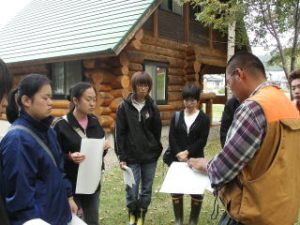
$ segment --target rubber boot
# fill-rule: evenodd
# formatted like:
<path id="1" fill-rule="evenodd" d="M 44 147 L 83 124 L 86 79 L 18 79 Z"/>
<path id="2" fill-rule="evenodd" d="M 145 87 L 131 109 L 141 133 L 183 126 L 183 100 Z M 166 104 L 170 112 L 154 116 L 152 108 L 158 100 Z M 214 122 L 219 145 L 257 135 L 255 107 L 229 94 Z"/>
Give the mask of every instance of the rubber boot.
<path id="1" fill-rule="evenodd" d="M 136 225 L 144 225 L 145 218 L 147 210 L 143 209 L 140 209 L 137 213 L 137 221 Z"/>
<path id="2" fill-rule="evenodd" d="M 203 198 L 204 197 L 199 198 L 201 199 L 191 198 L 191 210 L 190 214 L 189 225 L 197 225 L 198 223 L 199 216 L 201 209 Z"/>
<path id="3" fill-rule="evenodd" d="M 172 197 L 173 209 L 174 210 L 175 222 L 174 224 L 177 225 L 183 225 L 183 196 L 179 197 Z"/>
<path id="4" fill-rule="evenodd" d="M 136 213 L 130 212 L 129 210 L 129 221 L 128 225 L 136 225 Z"/>

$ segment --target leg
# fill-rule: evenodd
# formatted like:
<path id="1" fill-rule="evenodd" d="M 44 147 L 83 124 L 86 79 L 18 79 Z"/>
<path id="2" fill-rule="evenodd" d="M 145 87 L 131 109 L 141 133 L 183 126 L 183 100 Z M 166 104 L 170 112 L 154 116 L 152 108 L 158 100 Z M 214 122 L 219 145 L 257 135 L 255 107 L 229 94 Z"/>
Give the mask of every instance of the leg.
<path id="1" fill-rule="evenodd" d="M 99 205 L 100 201 L 99 196 L 100 198 L 100 192 L 101 186 L 100 184 L 97 190 L 94 194 L 83 195 L 79 195 L 79 197 L 81 205 L 83 212 L 83 217 L 85 222 L 89 225 L 99 225 Z"/>
<path id="2" fill-rule="evenodd" d="M 152 187 L 156 169 L 156 162 L 151 162 L 153 163 L 146 163 L 141 165 L 141 191 L 139 195 L 139 203 L 138 216 L 137 225 L 143 225 L 148 207 L 151 201 L 152 193 Z"/>
<path id="3" fill-rule="evenodd" d="M 183 195 L 181 194 L 172 194 L 172 200 L 174 213 L 175 219 L 175 225 L 183 225 Z"/>
<path id="4" fill-rule="evenodd" d="M 191 209 L 190 214 L 189 225 L 197 225 L 198 223 L 199 215 L 201 210 L 203 198 L 203 195 L 191 195 Z"/>
<path id="5" fill-rule="evenodd" d="M 141 168 L 140 164 L 130 164 L 128 165 L 132 170 L 135 181 L 136 184 L 131 187 L 127 186 L 126 187 L 126 205 L 128 209 L 129 213 L 129 225 L 134 225 L 136 224 L 136 220 L 138 205 L 138 196 L 139 186 L 141 178 Z"/>

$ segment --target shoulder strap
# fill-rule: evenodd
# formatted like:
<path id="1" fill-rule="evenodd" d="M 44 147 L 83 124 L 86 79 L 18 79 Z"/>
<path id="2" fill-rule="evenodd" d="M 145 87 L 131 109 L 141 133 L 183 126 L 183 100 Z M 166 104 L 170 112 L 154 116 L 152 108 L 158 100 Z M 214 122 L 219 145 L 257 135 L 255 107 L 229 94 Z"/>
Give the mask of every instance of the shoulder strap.
<path id="1" fill-rule="evenodd" d="M 175 126 L 177 129 L 179 119 L 180 113 L 181 112 L 177 111 L 175 113 Z"/>
<path id="2" fill-rule="evenodd" d="M 67 116 L 68 115 L 64 115 L 62 118 L 67 122 L 78 135 L 82 138 L 86 138 L 86 134 L 78 127 L 72 126 L 69 122 Z"/>
<path id="3" fill-rule="evenodd" d="M 20 125 L 15 125 L 9 130 L 14 130 L 14 129 L 18 130 L 22 130 L 26 132 L 32 136 L 39 144 L 50 157 L 52 160 L 55 166 L 57 167 L 57 164 L 53 155 L 51 151 L 48 147 L 41 139 L 38 135 L 37 135 L 30 129 L 24 126 Z"/>

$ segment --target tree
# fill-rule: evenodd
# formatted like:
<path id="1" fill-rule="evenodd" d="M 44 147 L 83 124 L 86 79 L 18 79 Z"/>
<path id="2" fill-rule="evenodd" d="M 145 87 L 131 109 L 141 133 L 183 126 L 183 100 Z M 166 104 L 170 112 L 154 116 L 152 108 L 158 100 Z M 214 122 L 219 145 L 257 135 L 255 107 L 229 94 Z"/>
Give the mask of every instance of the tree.
<path id="1" fill-rule="evenodd" d="M 252 32 L 255 36 L 252 44 L 257 45 L 262 45 L 266 47 L 273 48 L 275 43 L 275 48 L 279 55 L 283 70 L 287 77 L 289 72 L 295 69 L 298 55 L 297 52 L 299 40 L 300 28 L 300 0 L 243 0 L 245 1 L 233 0 L 180 0 L 184 3 L 190 3 L 191 5 L 200 7 L 202 10 L 194 16 L 206 26 L 212 26 L 213 28 L 225 33 L 229 24 L 233 21 L 237 21 L 237 35 L 237 42 L 241 44 L 246 40 L 242 31 L 243 21 L 245 21 L 246 28 Z M 290 51 L 286 51 L 283 49 L 290 49 Z M 285 42 L 287 46 L 283 46 Z"/>

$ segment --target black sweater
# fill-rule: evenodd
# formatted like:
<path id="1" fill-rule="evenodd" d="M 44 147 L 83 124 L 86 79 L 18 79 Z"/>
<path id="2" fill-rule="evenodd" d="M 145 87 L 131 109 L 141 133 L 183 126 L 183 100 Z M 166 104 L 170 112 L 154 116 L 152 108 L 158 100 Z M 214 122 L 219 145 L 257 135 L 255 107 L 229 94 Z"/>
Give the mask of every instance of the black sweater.
<path id="1" fill-rule="evenodd" d="M 128 163 L 148 163 L 156 161 L 160 155 L 162 151 L 162 146 L 160 141 L 162 124 L 161 123 L 160 116 L 158 108 L 150 97 L 146 99 L 145 104 L 141 111 L 140 116 L 141 121 L 139 121 L 139 112 L 133 105 L 131 100 L 132 96 L 131 94 L 119 107 L 117 111 L 116 121 L 115 136 L 115 149 L 118 156 L 119 160 Z"/>
<path id="2" fill-rule="evenodd" d="M 55 123 L 54 128 L 57 134 L 58 141 L 65 156 L 65 163 L 64 167 L 67 178 L 71 181 L 73 188 L 73 193 L 76 189 L 77 176 L 79 165 L 73 162 L 68 156 L 69 152 L 73 153 L 74 152 L 80 152 L 81 144 L 81 138 L 79 135 L 72 127 L 80 128 L 84 132 L 88 138 L 96 138 L 100 139 L 104 137 L 105 133 L 103 129 L 99 123 L 97 117 L 93 115 L 88 115 L 88 123 L 86 131 L 81 127 L 77 120 L 74 116 L 72 112 L 67 114 L 67 118 L 68 122 L 64 119 L 60 119 Z M 103 157 L 105 155 L 107 151 L 104 151 Z M 102 166 L 104 170 L 104 161 Z"/>
<path id="3" fill-rule="evenodd" d="M 209 118 L 201 109 L 198 115 L 193 123 L 190 128 L 189 135 L 187 132 L 187 128 L 184 119 L 184 112 L 181 110 L 177 125 L 175 128 L 175 112 L 173 115 L 171 121 L 169 135 L 169 143 L 174 160 L 178 160 L 176 158 L 177 153 L 182 152 L 180 151 L 188 150 L 189 154 L 189 158 L 193 157 L 194 158 L 200 157 L 204 157 L 204 148 L 206 144 L 209 132 L 210 127 L 210 123 Z"/>

